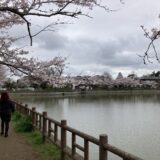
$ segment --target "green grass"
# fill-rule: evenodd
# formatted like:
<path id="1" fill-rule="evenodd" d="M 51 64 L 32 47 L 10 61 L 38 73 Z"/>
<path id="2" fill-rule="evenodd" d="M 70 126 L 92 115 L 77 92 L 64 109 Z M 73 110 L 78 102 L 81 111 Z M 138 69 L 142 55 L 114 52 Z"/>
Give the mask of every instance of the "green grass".
<path id="1" fill-rule="evenodd" d="M 13 123 L 14 123 L 14 127 L 16 132 L 32 132 L 33 131 L 32 122 L 31 124 L 31 119 L 16 112 L 15 112 L 12 117 Z"/>
<path id="2" fill-rule="evenodd" d="M 30 133 L 26 133 L 22 134 L 26 137 L 26 139 L 29 143 L 30 144 L 32 145 L 34 149 L 39 152 L 42 158 L 42 159 L 47 160 L 60 160 L 60 152 L 58 148 L 54 145 L 48 142 L 44 144 L 42 141 L 42 136 L 38 131 L 34 131 Z"/>
<path id="3" fill-rule="evenodd" d="M 51 143 L 47 142 L 48 143 L 43 143 L 42 140 L 42 136 L 40 132 L 36 130 L 34 130 L 31 124 L 31 119 L 28 118 L 16 112 L 15 112 L 12 117 L 13 124 L 15 131 L 23 135 L 23 136 L 30 145 L 41 155 L 42 159 L 43 160 L 60 160 L 60 149 L 59 151 L 58 147 Z"/>

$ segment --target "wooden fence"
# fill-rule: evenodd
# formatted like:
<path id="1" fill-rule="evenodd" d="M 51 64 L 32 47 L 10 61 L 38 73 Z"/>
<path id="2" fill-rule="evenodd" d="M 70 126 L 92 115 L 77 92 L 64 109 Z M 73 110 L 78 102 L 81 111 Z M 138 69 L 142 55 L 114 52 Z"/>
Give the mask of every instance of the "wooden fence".
<path id="1" fill-rule="evenodd" d="M 47 112 L 40 113 L 36 111 L 36 107 L 31 109 L 26 105 L 22 105 L 22 103 L 14 102 L 15 104 L 16 111 L 17 111 L 27 116 L 30 116 L 32 120 L 32 125 L 36 128 L 42 133 L 42 138 L 44 143 L 45 142 L 47 138 L 48 139 L 52 141 L 52 142 L 60 147 L 61 155 L 61 160 L 65 160 L 67 156 L 68 157 L 73 160 L 89 160 L 89 151 L 90 147 L 89 147 L 91 143 L 98 146 L 99 148 L 99 160 L 108 160 L 108 152 L 110 152 L 118 156 L 123 160 L 142 160 L 142 159 L 138 157 L 124 151 L 120 149 L 109 144 L 108 143 L 108 136 L 105 134 L 100 135 L 98 140 L 97 138 L 96 138 L 79 131 L 67 125 L 67 121 L 65 120 L 61 120 L 63 121 L 59 122 L 47 116 Z M 70 132 L 71 136 L 70 140 L 71 142 L 71 147 L 67 147 L 67 132 Z M 77 138 L 79 137 L 84 140 L 82 141 L 84 142 L 83 146 L 79 144 L 78 145 Z M 83 152 L 83 156 L 77 153 L 77 149 L 78 149 Z"/>

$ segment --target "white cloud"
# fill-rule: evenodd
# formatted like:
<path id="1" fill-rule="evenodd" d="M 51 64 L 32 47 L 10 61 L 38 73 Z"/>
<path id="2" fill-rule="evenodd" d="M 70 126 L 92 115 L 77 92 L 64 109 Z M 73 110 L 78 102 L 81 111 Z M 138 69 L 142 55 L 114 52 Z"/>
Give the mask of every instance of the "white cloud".
<path id="1" fill-rule="evenodd" d="M 144 25 L 150 27 L 153 25 L 158 25 L 159 5 L 159 0 L 154 0 L 150 1 L 142 0 L 134 1 L 136 0 L 124 0 L 126 4 L 121 5 L 115 1 L 111 1 L 111 0 L 107 2 L 111 5 L 111 8 L 121 8 L 115 12 L 106 13 L 103 9 L 97 8 L 89 13 L 95 18 L 91 19 L 86 17 L 81 17 L 77 20 L 72 20 L 73 24 L 61 25 L 58 32 L 52 33 L 46 32 L 40 35 L 34 39 L 34 46 L 30 49 L 34 53 L 31 55 L 38 56 L 43 59 L 49 59 L 55 56 L 59 55 L 68 57 L 68 61 L 70 64 L 66 72 L 71 74 L 88 73 L 92 74 L 103 73 L 104 71 L 108 71 L 112 74 L 116 74 L 120 71 L 125 73 L 122 74 L 127 74 L 132 71 L 136 71 L 140 74 L 150 71 L 159 69 L 159 65 L 156 63 L 149 65 L 143 65 L 143 61 L 136 54 L 143 54 L 146 48 L 148 43 L 143 34 L 144 34 L 139 25 Z M 39 24 L 45 24 L 50 21 L 46 20 L 44 21 L 40 21 Z"/>

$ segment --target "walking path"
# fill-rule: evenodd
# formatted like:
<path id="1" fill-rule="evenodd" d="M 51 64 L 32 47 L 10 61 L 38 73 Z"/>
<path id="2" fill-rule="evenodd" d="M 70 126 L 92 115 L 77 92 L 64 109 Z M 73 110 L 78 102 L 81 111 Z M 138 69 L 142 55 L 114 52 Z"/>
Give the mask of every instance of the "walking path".
<path id="1" fill-rule="evenodd" d="M 33 150 L 32 148 L 21 135 L 18 134 L 14 131 L 12 126 L 10 126 L 9 135 L 6 139 L 5 137 L 0 135 L 0 160 L 41 160 L 40 155 Z"/>

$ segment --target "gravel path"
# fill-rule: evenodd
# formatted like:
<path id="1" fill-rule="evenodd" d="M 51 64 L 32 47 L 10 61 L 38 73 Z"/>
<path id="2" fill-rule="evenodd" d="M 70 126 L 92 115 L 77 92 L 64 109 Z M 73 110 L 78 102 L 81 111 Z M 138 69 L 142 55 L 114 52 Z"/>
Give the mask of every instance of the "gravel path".
<path id="1" fill-rule="evenodd" d="M 18 134 L 14 131 L 12 126 L 10 125 L 9 135 L 6 139 L 5 137 L 0 135 L 0 160 L 41 160 L 41 159 L 38 153 L 32 149 L 32 148 L 21 135 Z"/>

